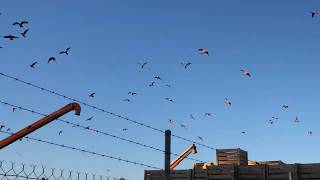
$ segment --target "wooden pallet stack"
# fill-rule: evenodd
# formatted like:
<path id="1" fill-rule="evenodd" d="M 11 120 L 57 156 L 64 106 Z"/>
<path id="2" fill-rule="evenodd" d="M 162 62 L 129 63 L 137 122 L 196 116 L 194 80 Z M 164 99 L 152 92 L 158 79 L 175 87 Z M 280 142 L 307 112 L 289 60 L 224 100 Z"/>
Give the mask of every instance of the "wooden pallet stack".
<path id="1" fill-rule="evenodd" d="M 207 169 L 197 168 L 185 170 L 175 170 L 171 172 L 171 180 L 320 180 L 320 163 L 315 164 L 293 164 L 271 165 L 258 165 L 248 166 L 228 165 L 212 166 Z M 145 180 L 165 180 L 164 171 L 155 170 L 151 171 L 147 170 L 145 173 Z"/>
<path id="2" fill-rule="evenodd" d="M 217 164 L 220 165 L 248 165 L 248 153 L 245 151 L 239 148 L 235 149 L 218 149 L 216 150 L 216 154 Z"/>

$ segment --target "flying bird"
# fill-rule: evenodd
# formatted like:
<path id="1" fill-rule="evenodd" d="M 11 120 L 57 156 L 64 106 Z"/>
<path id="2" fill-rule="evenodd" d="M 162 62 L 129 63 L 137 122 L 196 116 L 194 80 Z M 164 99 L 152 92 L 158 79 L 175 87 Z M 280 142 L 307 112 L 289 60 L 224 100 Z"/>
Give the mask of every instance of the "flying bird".
<path id="1" fill-rule="evenodd" d="M 96 93 L 91 93 L 89 96 L 89 97 L 94 98 Z"/>
<path id="2" fill-rule="evenodd" d="M 180 124 L 180 127 L 185 128 L 186 128 L 186 125 L 182 124 Z"/>
<path id="3" fill-rule="evenodd" d="M 165 100 L 172 102 L 173 102 L 173 99 L 168 97 L 166 97 Z"/>
<path id="4" fill-rule="evenodd" d="M 56 58 L 54 57 L 49 57 L 48 62 L 47 60 L 48 65 L 51 61 L 55 61 L 56 63 Z"/>
<path id="5" fill-rule="evenodd" d="M 269 120 L 268 122 L 269 124 L 273 124 L 275 122 L 273 120 Z"/>
<path id="6" fill-rule="evenodd" d="M 149 83 L 149 87 L 153 87 L 155 83 L 154 81 L 152 82 L 151 83 L 150 85 Z"/>
<path id="7" fill-rule="evenodd" d="M 87 121 L 91 121 L 93 118 L 93 116 L 92 116 L 87 119 L 85 120 Z"/>
<path id="8" fill-rule="evenodd" d="M 29 30 L 30 29 L 27 29 L 25 30 L 20 34 L 24 37 L 26 37 L 26 35 Z"/>
<path id="9" fill-rule="evenodd" d="M 123 128 L 122 131 L 127 131 L 128 129 L 127 128 Z"/>
<path id="10" fill-rule="evenodd" d="M 190 61 L 189 63 L 184 64 L 186 63 L 180 63 L 182 67 L 183 66 L 186 70 L 187 67 L 191 65 Z"/>
<path id="11" fill-rule="evenodd" d="M 17 25 L 21 28 L 25 27 L 24 26 L 24 24 L 28 24 L 30 22 L 26 21 L 23 21 L 19 22 L 15 22 L 11 25 L 16 26 Z"/>
<path id="12" fill-rule="evenodd" d="M 299 123 L 300 121 L 298 117 L 296 116 L 294 120 L 294 123 Z"/>
<path id="13" fill-rule="evenodd" d="M 244 131 L 240 132 L 244 135 L 246 135 L 246 132 Z"/>
<path id="14" fill-rule="evenodd" d="M 59 137 L 63 132 L 64 131 L 59 131 L 58 133 Z"/>
<path id="15" fill-rule="evenodd" d="M 164 85 L 169 88 L 173 87 L 169 84 Z"/>
<path id="16" fill-rule="evenodd" d="M 14 36 L 10 34 L 2 37 L 8 39 L 13 40 L 19 37 Z"/>
<path id="17" fill-rule="evenodd" d="M 288 109 L 289 106 L 287 105 L 283 105 L 282 108 L 284 109 Z"/>
<path id="18" fill-rule="evenodd" d="M 0 130 L 2 130 L 5 126 L 4 125 L 0 125 Z"/>
<path id="19" fill-rule="evenodd" d="M 162 80 L 160 76 L 155 76 L 154 79 L 161 80 Z"/>
<path id="20" fill-rule="evenodd" d="M 63 51 L 60 51 L 59 54 L 64 54 L 69 55 L 69 50 L 72 48 L 69 47 L 67 48 Z"/>
<path id="21" fill-rule="evenodd" d="M 138 94 L 134 92 L 133 92 L 128 92 L 128 95 L 132 95 L 133 96 Z"/>
<path id="22" fill-rule="evenodd" d="M 251 76 L 248 70 L 246 69 L 242 69 L 240 70 L 244 76 L 246 76 L 251 77 Z"/>
<path id="23" fill-rule="evenodd" d="M 172 119 L 170 119 L 168 120 L 170 124 L 174 124 L 175 121 Z"/>
<path id="24" fill-rule="evenodd" d="M 195 120 L 195 116 L 194 118 L 193 114 L 191 114 L 189 115 L 192 120 Z"/>
<path id="25" fill-rule="evenodd" d="M 12 112 L 15 112 L 16 108 L 14 106 L 12 109 Z"/>
<path id="26" fill-rule="evenodd" d="M 276 120 L 280 119 L 277 117 L 271 117 L 272 119 Z"/>
<path id="27" fill-rule="evenodd" d="M 7 132 L 11 130 L 12 129 L 8 128 L 6 130 Z"/>
<path id="28" fill-rule="evenodd" d="M 130 102 L 130 99 L 125 99 L 122 101 Z"/>
<path id="29" fill-rule="evenodd" d="M 142 63 L 138 63 L 141 69 L 143 69 L 148 63 L 149 62 L 146 62 Z"/>
<path id="30" fill-rule="evenodd" d="M 209 55 L 209 53 L 206 49 L 202 48 L 198 49 L 198 51 L 199 51 L 201 55 L 205 55 L 205 54 Z"/>
<path id="31" fill-rule="evenodd" d="M 202 141 L 205 140 L 200 136 L 198 136 L 198 139 Z"/>
<path id="32" fill-rule="evenodd" d="M 205 113 L 205 116 L 211 116 L 211 113 Z"/>
<path id="33" fill-rule="evenodd" d="M 317 11 L 310 11 L 311 17 L 313 18 L 319 13 Z"/>
<path id="34" fill-rule="evenodd" d="M 35 67 L 38 62 L 33 62 L 30 66 L 31 68 L 35 68 Z"/>
<path id="35" fill-rule="evenodd" d="M 313 134 L 313 132 L 312 131 L 308 131 L 308 135 L 312 136 Z"/>
<path id="36" fill-rule="evenodd" d="M 224 102 L 226 102 L 224 103 L 230 106 L 232 105 L 232 103 L 231 99 L 227 98 L 226 97 Z"/>

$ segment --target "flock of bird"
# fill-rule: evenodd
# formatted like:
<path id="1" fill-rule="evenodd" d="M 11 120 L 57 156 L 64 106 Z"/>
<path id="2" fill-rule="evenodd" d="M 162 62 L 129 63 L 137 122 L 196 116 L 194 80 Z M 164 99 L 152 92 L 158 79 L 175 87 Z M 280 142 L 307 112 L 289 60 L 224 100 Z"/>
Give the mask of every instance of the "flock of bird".
<path id="1" fill-rule="evenodd" d="M 27 24 L 28 26 L 30 22 L 22 20 L 23 21 L 17 21 L 11 24 L 16 27 L 22 30 L 19 36 L 10 34 L 2 36 L 2 37 L 11 41 L 20 38 L 26 38 L 30 28 L 26 28 Z M 147 86 L 152 87 L 158 82 L 163 79 L 159 76 L 154 76 L 153 78 L 154 80 Z M 209 56 L 209 51 L 204 48 L 199 48 L 198 51 L 201 56 Z M 242 75 L 249 78 L 252 76 L 248 69 L 240 69 Z M 185 69 L 191 68 L 192 62 L 180 62 L 181 66 Z M 68 47 L 63 50 L 57 53 L 60 55 L 69 55 L 69 51 L 71 50 L 71 47 Z M 224 103 L 228 106 L 232 106 L 232 102 L 231 98 L 225 97 Z M 149 63 L 149 62 L 138 63 L 140 69 L 145 69 Z M 310 11 L 311 18 L 314 18 L 320 13 L 316 10 Z M 273 123 L 280 118 L 275 117 L 271 117 L 268 121 L 269 124 L 275 124 Z M 56 57 L 52 56 L 47 59 L 47 64 L 52 62 L 56 62 Z M 38 64 L 38 60 L 30 64 L 30 68 L 36 68 Z M 166 97 L 163 99 L 171 103 L 175 103 L 172 97 Z M 128 96 L 132 97 L 138 95 L 138 93 L 129 91 Z M 96 94 L 95 92 L 91 92 L 88 96 L 91 98 L 95 98 Z M 6 129 L 6 131 L 10 131 L 10 128 L 6 128 L 4 125 L 0 125 L 0 130 Z M 191 120 L 196 120 L 195 116 L 190 112 L 189 116 Z M 173 125 L 177 122 L 172 119 L 168 119 L 168 122 Z M 293 121 L 295 123 L 299 123 L 300 121 L 298 117 L 295 117 Z M 126 98 L 122 100 L 125 102 L 131 102 L 131 98 Z M 205 111 L 204 116 L 212 116 L 212 113 L 206 112 Z M 179 127 L 186 129 L 187 127 L 186 125 L 181 123 Z M 285 104 L 281 107 L 288 110 L 289 106 Z M 85 121 L 89 121 L 93 120 L 94 116 L 92 116 L 88 118 Z M 197 136 L 198 139 L 202 141 L 205 139 L 201 136 Z M 312 136 L 313 132 L 308 130 L 308 135 Z M 59 136 L 63 134 L 63 132 L 61 129 L 58 133 Z M 169 84 L 164 85 L 169 88 L 172 86 Z M 122 128 L 122 131 L 127 131 L 127 128 Z M 244 131 L 240 133 L 244 135 L 247 133 Z M 15 112 L 16 108 L 13 108 L 12 111 Z M 1 45 L 0 48 L 4 48 Z M 90 126 L 87 127 L 90 128 Z"/>

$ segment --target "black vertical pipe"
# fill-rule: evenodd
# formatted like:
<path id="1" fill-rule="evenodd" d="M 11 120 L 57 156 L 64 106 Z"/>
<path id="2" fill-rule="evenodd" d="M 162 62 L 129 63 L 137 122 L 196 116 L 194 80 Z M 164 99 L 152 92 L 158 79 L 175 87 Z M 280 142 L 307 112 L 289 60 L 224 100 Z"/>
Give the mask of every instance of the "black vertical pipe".
<path id="1" fill-rule="evenodd" d="M 171 132 L 170 130 L 166 130 L 165 133 L 165 180 L 170 180 L 170 163 L 171 147 Z"/>

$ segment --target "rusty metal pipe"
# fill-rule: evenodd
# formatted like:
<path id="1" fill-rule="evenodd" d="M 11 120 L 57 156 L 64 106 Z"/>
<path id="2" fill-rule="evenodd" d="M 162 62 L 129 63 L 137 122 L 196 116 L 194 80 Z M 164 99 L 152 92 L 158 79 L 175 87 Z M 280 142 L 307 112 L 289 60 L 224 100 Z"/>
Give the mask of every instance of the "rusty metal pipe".
<path id="1" fill-rule="evenodd" d="M 29 134 L 38 129 L 49 123 L 73 110 L 75 111 L 75 115 L 80 115 L 81 109 L 80 105 L 77 103 L 70 103 L 62 108 L 50 114 L 30 125 L 13 134 L 6 138 L 0 141 L 0 149 L 1 149 L 7 146 Z"/>

